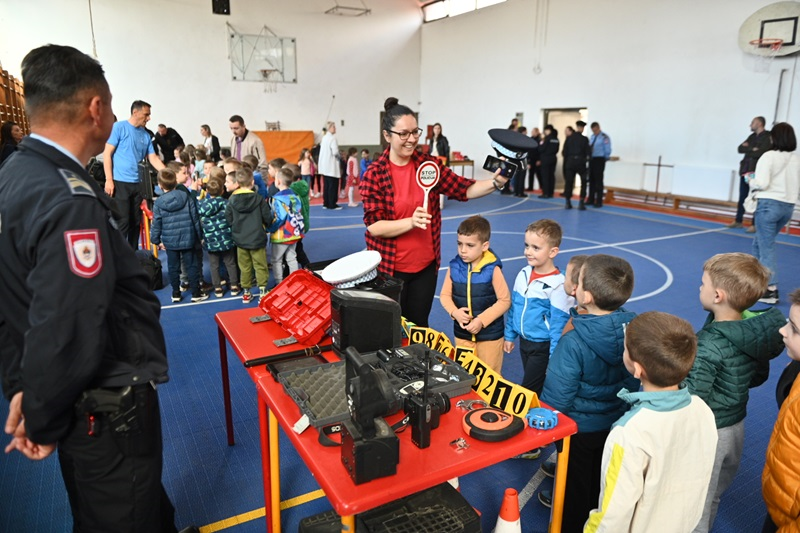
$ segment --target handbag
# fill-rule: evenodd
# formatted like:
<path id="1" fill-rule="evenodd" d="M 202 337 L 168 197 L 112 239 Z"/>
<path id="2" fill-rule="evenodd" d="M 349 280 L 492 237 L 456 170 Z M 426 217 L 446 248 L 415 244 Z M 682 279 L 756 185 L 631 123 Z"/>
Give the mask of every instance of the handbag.
<path id="1" fill-rule="evenodd" d="M 751 189 L 744 201 L 743 205 L 745 212 L 751 214 L 755 212 L 757 207 L 757 197 L 758 189 Z"/>

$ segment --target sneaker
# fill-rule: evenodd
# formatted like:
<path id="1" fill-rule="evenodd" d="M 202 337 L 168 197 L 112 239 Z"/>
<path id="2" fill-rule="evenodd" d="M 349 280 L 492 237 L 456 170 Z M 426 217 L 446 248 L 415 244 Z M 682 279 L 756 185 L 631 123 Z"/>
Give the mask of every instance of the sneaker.
<path id="1" fill-rule="evenodd" d="M 336 205 L 336 206 L 331 209 L 334 210 L 339 210 L 343 209 L 343 207 L 339 205 Z"/>
<path id="2" fill-rule="evenodd" d="M 209 293 L 203 292 L 200 293 L 192 296 L 191 301 L 194 302 L 198 302 L 206 300 L 209 298 Z"/>
<path id="3" fill-rule="evenodd" d="M 774 305 L 779 302 L 779 294 L 777 288 L 775 289 L 767 289 L 763 295 L 759 300 L 759 302 L 767 304 Z"/>
<path id="4" fill-rule="evenodd" d="M 235 285 L 231 287 L 230 292 L 231 296 L 237 296 L 241 293 L 242 289 L 239 285 Z"/>
<path id="5" fill-rule="evenodd" d="M 172 294 L 171 301 L 174 303 L 180 302 L 182 298 L 182 296 L 180 292 L 173 292 Z"/>
<path id="6" fill-rule="evenodd" d="M 252 298 L 252 295 L 249 289 L 244 289 L 244 291 L 242 295 L 242 302 L 246 304 L 251 302 Z"/>
<path id="7" fill-rule="evenodd" d="M 201 292 L 205 292 L 206 293 L 210 292 L 213 288 L 213 284 L 208 283 L 203 280 L 202 282 L 201 280 L 200 288 Z"/>
<path id="8" fill-rule="evenodd" d="M 543 490 L 538 493 L 538 499 L 542 505 L 548 508 L 552 508 L 552 492 L 548 490 Z"/>
<path id="9" fill-rule="evenodd" d="M 259 299 L 264 297 L 268 295 L 269 293 L 269 291 L 265 288 L 267 287 L 259 287 Z"/>
<path id="10" fill-rule="evenodd" d="M 228 280 L 224 279 L 222 279 L 220 280 L 220 284 L 223 288 L 224 287 L 228 284 Z"/>
<path id="11" fill-rule="evenodd" d="M 523 459 L 534 460 L 539 458 L 541 453 L 541 448 L 536 448 L 523 453 L 513 457 L 515 459 Z"/>
<path id="12" fill-rule="evenodd" d="M 747 234 L 748 233 L 755 233 L 756 231 L 756 230 L 755 226 L 751 225 L 745 230 Z"/>
<path id="13" fill-rule="evenodd" d="M 223 289 L 221 288 L 216 288 L 214 291 L 215 297 L 219 298 L 223 297 L 224 293 Z"/>
<path id="14" fill-rule="evenodd" d="M 190 286 L 188 282 L 181 282 L 180 286 L 180 290 L 181 292 L 185 292 L 189 290 Z"/>
<path id="15" fill-rule="evenodd" d="M 744 225 L 740 222 L 738 222 L 734 221 L 734 222 L 727 224 L 723 227 L 734 229 L 732 228 L 742 228 L 743 226 Z"/>
<path id="16" fill-rule="evenodd" d="M 553 461 L 545 461 L 540 465 L 540 469 L 544 475 L 551 478 L 555 478 L 556 463 Z"/>

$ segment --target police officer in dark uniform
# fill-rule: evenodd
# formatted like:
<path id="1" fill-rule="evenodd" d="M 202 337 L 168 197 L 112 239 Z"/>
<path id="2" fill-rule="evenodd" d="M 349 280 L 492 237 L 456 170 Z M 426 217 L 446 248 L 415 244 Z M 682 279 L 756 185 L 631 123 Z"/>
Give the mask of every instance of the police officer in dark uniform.
<path id="1" fill-rule="evenodd" d="M 544 138 L 539 146 L 540 168 L 541 166 L 540 182 L 543 193 L 538 198 L 552 198 L 554 194 L 555 182 L 555 173 L 557 162 L 557 157 L 559 150 L 559 146 L 558 133 L 552 125 L 549 124 L 544 127 Z"/>
<path id="2" fill-rule="evenodd" d="M 563 168 L 565 182 L 565 186 L 563 195 L 566 199 L 565 209 L 572 209 L 571 199 L 574 188 L 574 182 L 576 174 L 580 176 L 581 182 L 581 190 L 578 210 L 585 210 L 584 199 L 586 194 L 587 184 L 586 176 L 587 170 L 587 162 L 590 154 L 589 147 L 589 141 L 582 133 L 586 123 L 582 121 L 576 121 L 577 131 L 568 126 L 562 154 L 564 159 Z"/>
<path id="3" fill-rule="evenodd" d="M 13 436 L 5 452 L 17 451 L 32 459 L 43 459 L 56 448 L 72 511 L 74 531 L 133 532 L 175 531 L 173 507 L 162 486 L 162 438 L 156 385 L 168 381 L 165 342 L 159 320 L 160 305 L 148 288 L 148 281 L 125 238 L 112 224 L 109 200 L 83 168 L 91 157 L 101 152 L 113 124 L 110 93 L 101 65 L 72 47 L 49 45 L 30 51 L 21 64 L 32 134 L 20 144 L 18 153 L 0 169 L 0 307 L 0 353 L 4 394 L 11 402 L 5 430 Z"/>

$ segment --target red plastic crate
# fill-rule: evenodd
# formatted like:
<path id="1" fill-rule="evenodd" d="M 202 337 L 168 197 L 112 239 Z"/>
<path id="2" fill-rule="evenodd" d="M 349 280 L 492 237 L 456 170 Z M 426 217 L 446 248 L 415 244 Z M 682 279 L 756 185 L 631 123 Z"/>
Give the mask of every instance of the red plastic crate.
<path id="1" fill-rule="evenodd" d="M 259 307 L 299 342 L 305 344 L 317 344 L 325 335 L 331 324 L 331 304 L 330 293 L 334 287 L 306 270 L 298 270 L 287 277 L 259 302 Z"/>

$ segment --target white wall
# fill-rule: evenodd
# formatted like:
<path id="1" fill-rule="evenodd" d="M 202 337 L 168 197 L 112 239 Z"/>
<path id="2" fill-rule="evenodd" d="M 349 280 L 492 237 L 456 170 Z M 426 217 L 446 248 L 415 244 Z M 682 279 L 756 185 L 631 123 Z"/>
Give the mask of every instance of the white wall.
<path id="1" fill-rule="evenodd" d="M 551 0 L 546 46 L 541 49 L 542 73 L 533 73 L 537 55 L 535 36 L 536 2 L 532 0 L 512 0 L 477 12 L 424 25 L 422 31 L 421 95 L 420 118 L 422 125 L 440 121 L 453 149 L 464 152 L 480 162 L 490 150 L 487 129 L 506 126 L 517 111 L 525 112 L 525 126 L 540 126 L 542 108 L 587 107 L 589 121 L 598 121 L 612 139 L 615 156 L 640 168 L 642 162 L 656 163 L 660 154 L 665 164 L 708 168 L 718 176 L 738 167 L 737 146 L 748 136 L 751 117 L 763 114 L 772 123 L 780 68 L 790 69 L 783 85 L 785 103 L 796 58 L 776 59 L 769 74 L 753 73 L 751 58 L 742 53 L 737 44 L 739 27 L 746 18 L 771 0 L 737 0 L 646 2 L 638 0 Z M 794 84 L 795 98 L 788 118 L 784 105 L 778 118 L 800 126 L 800 101 L 796 97 L 800 82 Z M 641 178 L 642 172 L 631 173 L 619 166 L 620 173 Z M 609 163 L 606 173 L 613 178 L 616 163 Z"/>
<path id="2" fill-rule="evenodd" d="M 325 10 L 334 6 L 333 0 L 231 0 L 231 16 L 213 15 L 210 0 L 92 0 L 98 57 L 105 69 L 114 97 L 114 109 L 119 119 L 128 118 L 130 103 L 139 98 L 153 105 L 151 129 L 161 122 L 178 129 L 187 142 L 200 142 L 199 125 L 207 122 L 224 146 L 231 140 L 227 120 L 233 113 L 242 115 L 251 129 L 264 129 L 264 120 L 281 122 L 282 129 L 321 130 L 335 94 L 331 120 L 346 122 L 336 130 L 340 144 L 378 144 L 379 113 L 387 95 L 414 104 L 419 100 L 420 27 L 421 15 L 415 1 L 369 1 L 372 15 L 355 18 L 324 15 Z M 30 49 L 48 43 L 72 45 L 91 55 L 92 47 L 88 0 L 0 0 L 0 59 L 5 69 L 20 78 L 20 61 Z M 279 36 L 297 38 L 298 84 L 279 84 L 276 94 L 266 94 L 262 83 L 231 81 L 226 21 L 242 33 L 258 34 L 265 23 Z"/>

